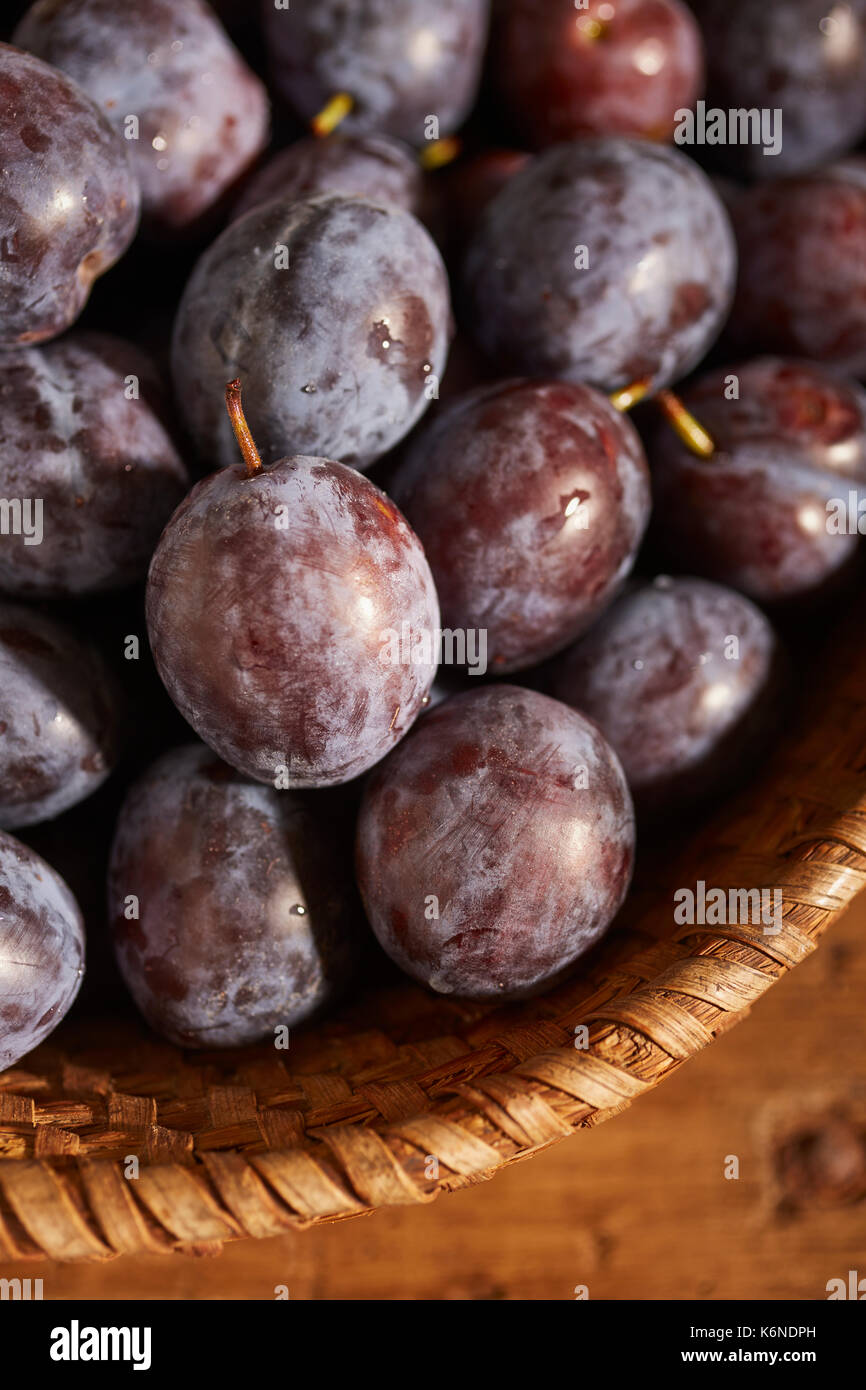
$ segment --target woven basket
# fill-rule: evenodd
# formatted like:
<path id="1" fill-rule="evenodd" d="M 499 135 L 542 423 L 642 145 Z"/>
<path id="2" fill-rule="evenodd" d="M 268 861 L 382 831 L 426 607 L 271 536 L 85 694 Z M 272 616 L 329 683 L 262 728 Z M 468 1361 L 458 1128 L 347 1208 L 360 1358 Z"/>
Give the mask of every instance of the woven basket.
<path id="1" fill-rule="evenodd" d="M 406 981 L 379 987 L 318 1028 L 294 1036 L 288 1053 L 269 1046 L 230 1054 L 184 1053 L 149 1035 L 135 1018 L 70 1020 L 19 1068 L 0 1075 L 0 1261 L 44 1254 L 59 1260 L 91 1260 L 122 1254 L 217 1250 L 226 1240 L 275 1236 L 293 1227 L 356 1216 L 381 1206 L 416 1203 L 490 1177 L 499 1169 L 619 1112 L 744 1016 L 766 989 L 813 950 L 818 937 L 866 883 L 866 658 L 861 611 L 830 637 L 811 690 L 762 778 L 695 835 L 647 855 L 619 923 L 566 984 L 530 1002 L 498 1009 L 434 998 Z M 672 892 L 700 878 L 713 887 L 782 889 L 785 925 L 775 935 L 758 926 L 675 926 Z M 589 1047 L 575 1047 L 575 1027 L 588 1026 Z"/>

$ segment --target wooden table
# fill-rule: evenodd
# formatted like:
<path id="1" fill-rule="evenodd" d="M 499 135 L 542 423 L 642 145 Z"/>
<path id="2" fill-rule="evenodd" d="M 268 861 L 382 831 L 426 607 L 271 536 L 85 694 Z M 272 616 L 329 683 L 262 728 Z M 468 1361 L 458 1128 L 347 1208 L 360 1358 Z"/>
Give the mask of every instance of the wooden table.
<path id="1" fill-rule="evenodd" d="M 34 1263 L 25 1271 L 0 1264 L 0 1277 L 42 1274 L 45 1299 L 271 1299 L 276 1285 L 286 1285 L 293 1299 L 572 1299 L 579 1284 L 595 1299 L 824 1299 L 827 1281 L 855 1269 L 866 1273 L 866 894 L 825 937 L 817 952 L 758 1003 L 749 1019 L 683 1067 L 678 1074 L 610 1123 L 579 1135 L 485 1183 L 423 1207 L 403 1208 L 262 1242 L 239 1242 L 215 1258 L 127 1258 L 93 1266 Z M 733 1157 L 739 1161 L 739 1178 L 727 1178 Z"/>

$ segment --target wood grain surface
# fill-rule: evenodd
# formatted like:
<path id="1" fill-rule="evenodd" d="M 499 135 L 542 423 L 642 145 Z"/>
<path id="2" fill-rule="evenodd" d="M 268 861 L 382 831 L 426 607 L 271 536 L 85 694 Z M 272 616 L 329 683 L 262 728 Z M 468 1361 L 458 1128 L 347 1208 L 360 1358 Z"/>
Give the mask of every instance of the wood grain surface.
<path id="1" fill-rule="evenodd" d="M 425 1207 L 396 1209 L 266 1241 L 237 1243 L 210 1260 L 184 1256 L 120 1259 L 99 1265 L 0 1264 L 0 1277 L 42 1276 L 45 1299 L 273 1299 L 279 1285 L 294 1299 L 574 1299 L 576 1286 L 587 1286 L 590 1299 L 825 1299 L 827 1281 L 856 1269 L 866 1277 L 866 899 L 863 895 L 809 959 L 756 1005 L 750 1017 L 625 1113 L 481 1184 Z M 725 1177 L 736 1159 L 740 1177 Z"/>

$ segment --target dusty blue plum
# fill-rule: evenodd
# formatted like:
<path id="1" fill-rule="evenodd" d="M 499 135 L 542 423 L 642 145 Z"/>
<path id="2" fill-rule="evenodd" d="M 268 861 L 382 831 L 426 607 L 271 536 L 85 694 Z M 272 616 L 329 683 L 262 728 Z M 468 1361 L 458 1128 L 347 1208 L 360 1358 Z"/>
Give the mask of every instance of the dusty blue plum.
<path id="1" fill-rule="evenodd" d="M 193 438 L 208 466 L 234 464 L 238 451 L 223 404 L 223 387 L 232 377 L 242 377 L 248 418 L 263 458 L 270 463 L 289 452 L 329 458 L 363 469 L 399 442 L 425 412 L 444 370 L 451 331 L 449 284 L 441 256 L 428 233 L 410 213 L 357 198 L 331 195 L 298 202 L 286 197 L 268 202 L 231 224 L 201 257 L 185 290 L 175 324 L 171 359 L 177 397 Z"/>
<path id="2" fill-rule="evenodd" d="M 357 954 L 359 931 L 351 873 L 351 847 L 343 844 L 344 829 L 330 802 L 248 782 L 203 745 L 194 744 L 164 754 L 131 789 L 121 811 L 110 858 L 108 902 L 113 942 L 120 969 L 139 1008 L 154 1028 L 175 1043 L 192 1048 L 241 1046 L 274 1037 L 276 1027 L 294 1027 L 328 1004 L 346 984 Z M 136 916 L 126 911 L 130 894 L 139 902 Z"/>
<path id="3" fill-rule="evenodd" d="M 777 148 L 767 156 L 763 140 L 731 141 L 710 150 L 734 169 L 761 179 L 803 172 L 855 146 L 866 132 L 866 0 L 849 0 L 839 5 L 823 0 L 775 0 L 770 4 L 755 4 L 753 0 L 693 0 L 692 7 L 705 36 L 708 68 L 707 107 L 764 111 L 773 114 Z"/>
<path id="4" fill-rule="evenodd" d="M 269 117 L 266 89 L 234 48 L 211 9 L 203 0 L 135 0 L 134 4 L 118 4 L 116 0 L 37 0 L 15 30 L 15 43 L 67 73 L 94 100 L 125 140 L 141 187 L 143 214 L 149 226 L 174 235 L 195 223 L 226 193 L 267 144 Z M 130 117 L 139 122 L 131 139 Z"/>
<path id="5" fill-rule="evenodd" d="M 323 0 L 277 8 L 271 0 L 262 0 L 265 38 L 275 87 L 305 120 L 313 119 L 335 93 L 346 92 L 355 103 L 344 125 L 350 132 L 376 130 L 417 144 L 429 137 L 428 120 L 432 114 L 438 121 L 437 134 L 445 137 L 461 125 L 475 101 L 486 41 L 490 6 L 489 0 L 386 0 Z"/>
<path id="6" fill-rule="evenodd" d="M 587 382 L 608 392 L 644 378 L 652 389 L 662 388 L 686 374 L 708 351 L 727 317 L 735 282 L 737 254 L 728 216 L 709 180 L 694 162 L 678 151 L 643 141 L 613 138 L 583 140 L 550 148 L 516 173 L 485 210 L 465 258 L 466 321 L 482 349 L 504 368 L 535 376 L 547 375 Z"/>

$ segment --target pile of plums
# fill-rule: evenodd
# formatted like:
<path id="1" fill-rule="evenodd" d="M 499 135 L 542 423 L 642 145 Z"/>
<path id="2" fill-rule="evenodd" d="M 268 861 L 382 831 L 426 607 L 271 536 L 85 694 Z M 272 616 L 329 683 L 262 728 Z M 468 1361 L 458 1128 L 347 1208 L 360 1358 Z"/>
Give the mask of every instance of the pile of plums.
<path id="1" fill-rule="evenodd" d="M 181 1047 L 235 1047 L 266 1041 L 315 1016 L 350 989 L 373 936 L 401 970 L 434 992 L 480 1001 L 513 1001 L 558 982 L 608 928 L 630 888 L 637 824 L 654 838 L 715 803 L 755 766 L 786 706 L 791 661 L 775 629 L 856 583 L 866 459 L 866 156 L 866 2 L 683 0 L 363 0 L 213 9 L 198 0 L 36 0 L 0 43 L 0 1067 L 11 1066 L 45 1038 L 71 1006 L 83 977 L 85 922 L 100 975 L 103 880 L 114 962 L 149 1025 Z M 781 146 L 683 136 L 696 104 L 764 110 L 781 121 Z"/>

